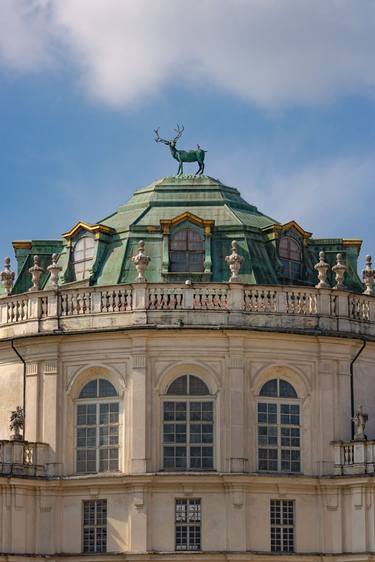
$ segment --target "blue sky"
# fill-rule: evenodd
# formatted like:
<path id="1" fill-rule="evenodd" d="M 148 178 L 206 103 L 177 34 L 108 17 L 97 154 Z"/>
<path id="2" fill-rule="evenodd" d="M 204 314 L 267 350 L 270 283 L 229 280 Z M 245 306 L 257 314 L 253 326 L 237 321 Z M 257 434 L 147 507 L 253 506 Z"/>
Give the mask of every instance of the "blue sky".
<path id="1" fill-rule="evenodd" d="M 163 0 L 0 0 L 0 175 L 1 187 L 0 256 L 11 254 L 12 239 L 57 238 L 80 219 L 95 223 L 126 201 L 134 189 L 165 175 L 172 175 L 178 169 L 165 146 L 153 142 L 153 129 L 159 125 L 161 136 L 170 136 L 177 122 L 186 126 L 180 145 L 189 149 L 198 143 L 206 149 L 206 173 L 238 188 L 246 199 L 267 214 L 283 222 L 294 219 L 317 236 L 364 238 L 364 252 L 375 253 L 374 210 L 375 147 L 375 2 L 371 0 L 200 0 L 200 15 L 186 13 L 186 2 Z"/>

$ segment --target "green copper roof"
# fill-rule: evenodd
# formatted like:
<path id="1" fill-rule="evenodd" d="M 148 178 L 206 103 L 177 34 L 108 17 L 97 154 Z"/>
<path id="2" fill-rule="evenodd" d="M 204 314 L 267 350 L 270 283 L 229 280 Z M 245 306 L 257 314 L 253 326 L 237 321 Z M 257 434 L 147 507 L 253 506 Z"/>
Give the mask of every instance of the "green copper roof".
<path id="1" fill-rule="evenodd" d="M 211 177 L 180 176 L 163 178 L 135 191 L 127 203 L 120 206 L 116 212 L 93 225 L 79 223 L 64 235 L 63 239 L 52 241 L 23 241 L 15 244 L 15 251 L 18 263 L 18 275 L 13 292 L 19 293 L 31 287 L 31 279 L 28 271 L 34 254 L 40 254 L 42 267 L 46 268 L 51 261 L 51 255 L 54 251 L 60 255 L 58 262 L 62 268 L 61 279 L 63 283 L 75 283 L 75 276 L 72 257 L 75 244 L 82 236 L 90 236 L 96 240 L 92 270 L 88 279 L 76 284 L 105 285 L 134 282 L 138 276 L 131 258 L 136 254 L 139 241 L 144 239 L 146 254 L 152 258 L 146 272 L 146 279 L 150 282 L 181 282 L 189 278 L 193 281 L 218 282 L 227 282 L 230 274 L 224 257 L 230 254 L 231 240 L 237 239 L 240 254 L 244 257 L 240 273 L 242 282 L 253 284 L 275 284 L 289 282 L 282 274 L 283 267 L 279 255 L 278 244 L 282 236 L 295 238 L 301 249 L 302 263 L 299 278 L 293 283 L 303 285 L 315 285 L 318 279 L 314 268 L 320 250 L 326 250 L 326 260 L 333 266 L 336 252 L 342 252 L 348 267 L 346 278 L 347 288 L 361 292 L 362 286 L 357 274 L 357 260 L 361 241 L 348 241 L 340 238 L 324 239 L 315 239 L 294 221 L 284 225 L 264 214 L 243 199 L 237 189 L 230 187 Z M 174 273 L 169 270 L 169 240 L 173 229 L 192 228 L 200 231 L 205 240 L 205 271 L 200 273 Z M 42 287 L 50 287 L 49 275 L 45 273 L 42 278 Z M 62 224 L 62 230 L 68 226 Z"/>

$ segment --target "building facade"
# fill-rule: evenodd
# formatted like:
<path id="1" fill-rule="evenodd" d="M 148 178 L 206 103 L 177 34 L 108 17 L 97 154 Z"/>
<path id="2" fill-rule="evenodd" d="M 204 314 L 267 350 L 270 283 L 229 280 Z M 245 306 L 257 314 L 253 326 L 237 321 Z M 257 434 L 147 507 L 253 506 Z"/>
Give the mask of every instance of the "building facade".
<path id="1" fill-rule="evenodd" d="M 361 241 L 338 238 L 317 239 L 294 221 L 282 225 L 245 202 L 237 191 L 210 177 L 167 177 L 135 192 L 129 202 L 95 225 L 79 222 L 59 240 L 14 241 L 17 273 L 14 280 L 8 262 L 3 270 L 0 309 L 0 560 L 154 560 L 260 561 L 279 560 L 318 561 L 375 561 L 375 415 L 375 300 L 372 293 L 374 272 L 368 259 L 364 285 L 356 270 Z M 24 424 L 16 418 L 9 431 L 10 411 L 24 409 Z"/>

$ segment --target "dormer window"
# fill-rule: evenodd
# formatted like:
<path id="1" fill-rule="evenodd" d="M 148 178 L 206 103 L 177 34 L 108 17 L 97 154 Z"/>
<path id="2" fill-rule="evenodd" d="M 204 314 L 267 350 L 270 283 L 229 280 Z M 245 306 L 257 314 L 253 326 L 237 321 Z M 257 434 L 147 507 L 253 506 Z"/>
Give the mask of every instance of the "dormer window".
<path id="1" fill-rule="evenodd" d="M 282 276 L 287 279 L 292 280 L 300 279 L 301 275 L 301 249 L 300 245 L 294 238 L 286 236 L 280 239 L 279 248 L 279 254 L 280 260 L 283 265 L 283 269 Z"/>
<path id="2" fill-rule="evenodd" d="M 79 239 L 76 243 L 74 247 L 73 254 L 73 264 L 75 275 L 76 281 L 87 279 L 90 275 L 94 257 L 94 251 L 95 241 L 92 237 L 86 236 Z"/>
<path id="3" fill-rule="evenodd" d="M 176 232 L 171 235 L 169 256 L 171 272 L 204 272 L 204 267 L 205 252 L 204 245 L 204 237 L 197 230 L 191 229 L 184 229 Z"/>

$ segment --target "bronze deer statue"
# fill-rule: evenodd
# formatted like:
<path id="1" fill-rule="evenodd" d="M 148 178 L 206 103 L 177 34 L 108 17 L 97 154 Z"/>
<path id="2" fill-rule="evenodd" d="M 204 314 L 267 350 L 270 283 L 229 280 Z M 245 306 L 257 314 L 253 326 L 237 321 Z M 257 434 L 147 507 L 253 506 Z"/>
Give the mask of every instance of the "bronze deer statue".
<path id="1" fill-rule="evenodd" d="M 178 161 L 179 165 L 177 175 L 178 176 L 183 174 L 183 162 L 198 162 L 199 167 L 195 175 L 202 175 L 204 171 L 204 166 L 205 152 L 198 144 L 196 150 L 188 150 L 188 151 L 176 149 L 176 144 L 182 134 L 184 130 L 184 125 L 181 129 L 178 124 L 175 130 L 177 134 L 172 140 L 167 140 L 160 137 L 159 132 L 159 128 L 154 130 L 155 135 L 155 140 L 158 144 L 160 142 L 169 146 L 172 157 Z"/>

